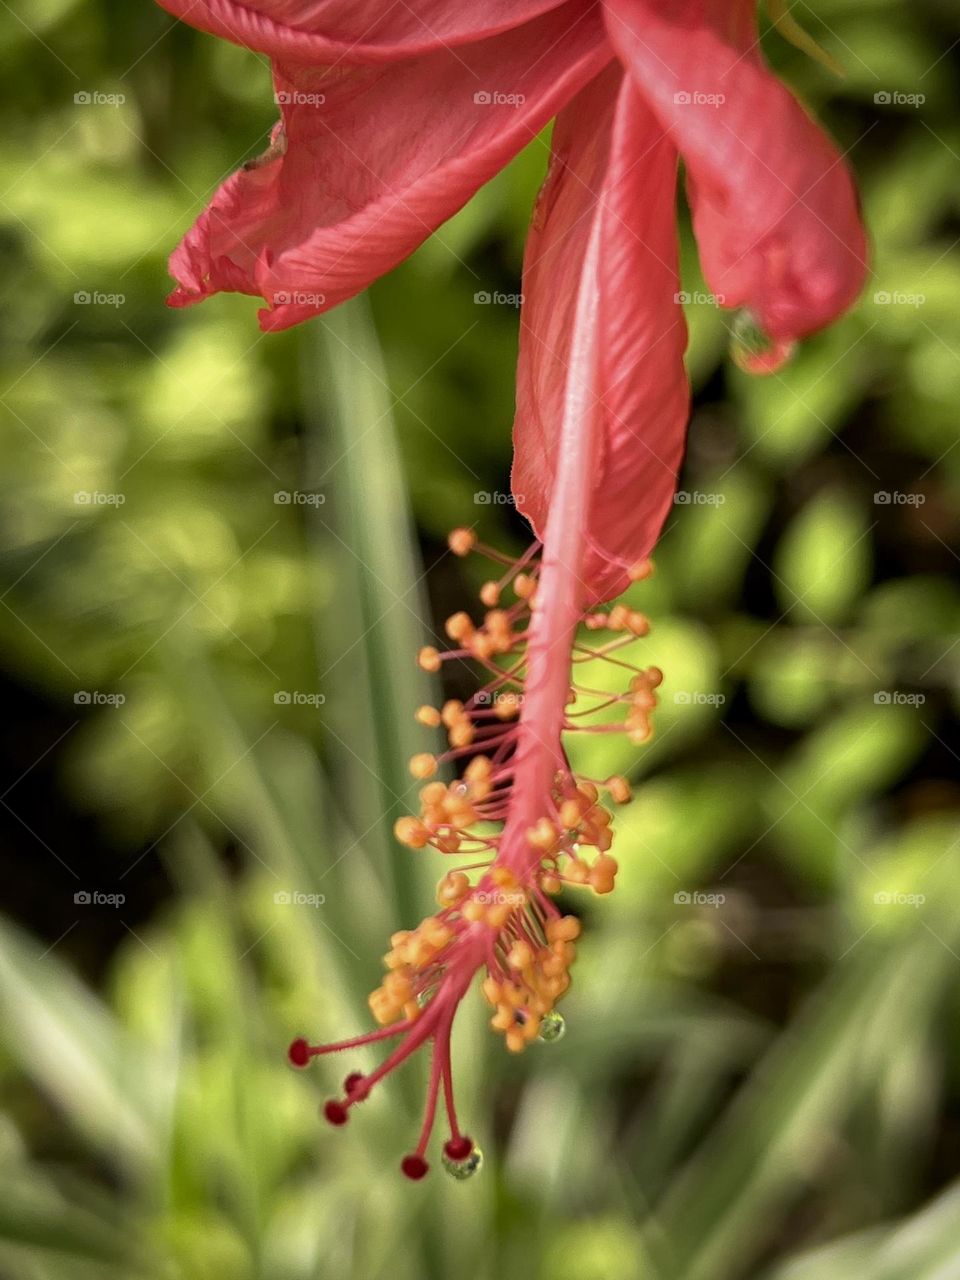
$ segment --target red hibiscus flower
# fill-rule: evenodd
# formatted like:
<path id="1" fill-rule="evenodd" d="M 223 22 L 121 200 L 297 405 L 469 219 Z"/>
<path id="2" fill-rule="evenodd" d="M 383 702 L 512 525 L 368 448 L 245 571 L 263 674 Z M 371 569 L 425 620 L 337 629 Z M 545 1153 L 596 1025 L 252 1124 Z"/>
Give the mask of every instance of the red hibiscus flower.
<path id="1" fill-rule="evenodd" d="M 565 992 L 579 924 L 551 901 L 563 886 L 614 887 L 610 818 L 600 794 L 620 803 L 630 795 L 624 778 L 586 779 L 571 772 L 562 742 L 568 732 L 624 730 L 637 744 L 648 738 L 660 672 L 627 661 L 647 619 L 622 605 L 597 608 L 650 570 L 647 560 L 670 504 L 683 446 L 688 394 L 683 365 L 685 330 L 678 295 L 675 207 L 678 156 L 683 159 L 704 275 L 719 304 L 744 314 L 760 339 L 745 363 L 759 372 L 777 367 L 796 340 L 825 325 L 852 302 L 863 282 L 867 252 L 852 182 L 841 155 L 761 61 L 753 0 L 484 0 L 409 0 L 396 4 L 349 0 L 160 0 L 180 18 L 270 56 L 281 117 L 267 155 L 228 178 L 172 257 L 176 306 L 228 289 L 263 297 L 262 327 L 278 330 L 336 305 L 400 262 L 556 115 L 549 174 L 534 211 L 524 268 L 513 483 L 516 499 L 539 538 L 529 554 L 482 590 L 483 623 L 459 612 L 446 621 L 451 650 L 424 649 L 420 665 L 435 671 L 445 658 L 474 660 L 486 679 L 469 703 L 420 708 L 421 723 L 447 730 L 448 751 L 414 756 L 410 771 L 423 782 L 420 813 L 396 824 L 401 843 L 472 859 L 440 880 L 437 913 L 392 939 L 385 980 L 370 1001 L 381 1030 L 328 1047 L 294 1041 L 290 1061 L 305 1067 L 314 1056 L 399 1037 L 397 1048 L 372 1073 L 351 1072 L 325 1116 L 338 1125 L 384 1076 L 424 1043 L 434 1045 L 425 1119 L 417 1147 L 401 1167 L 414 1180 L 427 1172 L 426 1151 L 441 1094 L 451 1127 L 443 1162 L 459 1178 L 476 1170 L 480 1157 L 454 1114 L 449 1035 L 458 1004 L 480 968 L 495 1027 L 513 1051 L 558 1032 L 555 1003 Z M 578 682 L 577 664 L 598 657 L 629 672 L 628 691 L 612 698 Z M 465 528 L 451 535 L 452 551 L 490 553 Z M 597 648 L 578 641 L 578 629 L 613 633 Z M 446 761 L 463 768 L 450 785 L 433 777 Z"/>

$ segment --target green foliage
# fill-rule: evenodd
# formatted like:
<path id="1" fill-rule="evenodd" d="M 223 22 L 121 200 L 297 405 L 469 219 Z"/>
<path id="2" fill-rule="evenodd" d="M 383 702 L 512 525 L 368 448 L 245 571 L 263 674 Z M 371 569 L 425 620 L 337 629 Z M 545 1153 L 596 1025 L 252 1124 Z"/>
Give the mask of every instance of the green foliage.
<path id="1" fill-rule="evenodd" d="M 690 366 L 698 393 L 682 487 L 652 578 L 630 592 L 655 625 L 635 653 L 666 671 L 655 741 L 641 753 L 610 735 L 576 746 L 587 773 L 631 772 L 639 795 L 619 819 L 622 884 L 613 898 L 583 907 L 587 926 L 564 1041 L 507 1061 L 470 999 L 455 1031 L 458 1089 L 470 1131 L 487 1152 L 483 1176 L 460 1186 L 438 1175 L 413 1188 L 395 1173 L 421 1105 L 422 1063 L 368 1102 L 343 1134 L 320 1127 L 314 1112 L 344 1072 L 329 1060 L 298 1076 L 282 1060 L 294 1033 L 329 1039 L 361 1027 L 386 936 L 426 910 L 441 859 L 396 848 L 389 827 L 413 794 L 405 758 L 429 744 L 411 714 L 432 692 L 411 656 L 478 582 L 442 551 L 447 529 L 476 519 L 485 538 L 520 545 L 519 526 L 474 493 L 507 489 L 517 320 L 512 308 L 475 306 L 476 290 L 517 291 L 525 225 L 547 154 L 541 137 L 436 236 L 363 299 L 287 335 L 260 336 L 250 299 L 217 298 L 192 311 L 165 311 L 165 256 L 222 174 L 263 149 L 273 116 L 267 70 L 252 56 L 175 24 L 149 5 L 44 0 L 20 21 L 7 12 L 2 69 L 11 94 L 0 161 L 4 263 L 0 630 L 6 685 L 61 727 L 42 741 L 20 720 L 25 771 L 50 747 L 58 790 L 49 803 L 73 824 L 56 846 L 34 835 L 16 783 L 4 800 L 18 867 L 0 935 L 0 1274 L 23 1280 L 279 1280 L 486 1277 L 600 1280 L 940 1280 L 958 1269 L 956 1162 L 942 1157 L 960 1094 L 956 1034 L 958 797 L 950 732 L 958 669 L 956 385 L 959 344 L 955 89 L 946 11 L 932 0 L 821 0 L 798 15 L 848 74 L 840 83 L 770 32 L 767 53 L 832 127 L 860 176 L 876 271 L 855 311 L 771 379 L 749 379 L 726 364 L 727 314 L 692 304 Z M 120 929 L 69 899 L 107 864 L 131 897 Z M 50 913 L 21 911 L 17 886 L 44 880 Z M 73 103 L 81 88 L 126 97 L 120 106 Z M 684 288 L 705 291 L 685 232 Z M 134 867 L 154 867 L 168 888 L 152 897 Z M 919 107 L 873 100 L 890 91 L 926 95 Z M 321 906 L 285 904 L 288 891 L 323 896 Z"/>

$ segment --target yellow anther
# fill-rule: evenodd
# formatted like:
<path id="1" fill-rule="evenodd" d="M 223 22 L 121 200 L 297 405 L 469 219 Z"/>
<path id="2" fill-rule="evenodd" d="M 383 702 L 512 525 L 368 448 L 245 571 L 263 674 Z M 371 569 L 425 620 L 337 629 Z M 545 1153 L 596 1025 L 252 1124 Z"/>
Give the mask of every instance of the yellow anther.
<path id="1" fill-rule="evenodd" d="M 412 757 L 409 763 L 409 770 L 412 776 L 419 779 L 425 779 L 431 777 L 437 772 L 438 764 L 435 756 L 428 753 L 420 753 Z"/>
<path id="2" fill-rule="evenodd" d="M 572 858 L 568 862 L 565 868 L 565 875 L 567 880 L 575 884 L 583 884 L 587 883 L 589 874 L 589 867 L 583 862 L 578 859 Z"/>
<path id="3" fill-rule="evenodd" d="M 460 700 L 452 699 L 445 702 L 440 712 L 440 719 L 445 727 L 450 728 L 464 717 L 464 705 Z"/>
<path id="4" fill-rule="evenodd" d="M 503 928 L 512 913 L 521 903 L 502 902 L 493 904 L 487 907 L 485 918 L 485 922 L 490 928 L 497 929 Z"/>
<path id="5" fill-rule="evenodd" d="M 500 588 L 498 583 L 494 581 L 489 581 L 484 583 L 479 594 L 481 602 L 488 608 L 492 608 L 498 604 L 500 599 Z"/>
<path id="6" fill-rule="evenodd" d="M 488 976 L 481 985 L 481 991 L 487 1001 L 493 1006 L 497 1006 L 501 999 L 501 984 L 491 977 Z"/>
<path id="7" fill-rule="evenodd" d="M 472 621 L 467 613 L 463 611 L 459 611 L 448 617 L 445 623 L 445 632 L 451 639 L 465 644 L 472 635 L 475 629 Z"/>
<path id="8" fill-rule="evenodd" d="M 467 766 L 464 772 L 464 777 L 468 782 L 473 783 L 489 780 L 492 774 L 492 765 L 490 759 L 485 756 L 475 756 Z"/>
<path id="9" fill-rule="evenodd" d="M 557 842 L 558 834 L 556 827 L 547 817 L 541 817 L 535 825 L 527 830 L 527 840 L 533 847 L 545 852 L 551 850 Z"/>
<path id="10" fill-rule="evenodd" d="M 625 630 L 630 611 L 623 604 L 618 604 L 611 609 L 608 616 L 607 623 L 609 629 L 616 631 Z"/>
<path id="11" fill-rule="evenodd" d="M 465 873 L 458 871 L 448 873 L 438 881 L 436 892 L 436 900 L 441 907 L 454 907 L 459 905 L 469 891 L 470 887 L 469 879 Z"/>
<path id="12" fill-rule="evenodd" d="M 652 561 L 646 558 L 636 561 L 628 570 L 628 576 L 632 582 L 644 580 L 650 577 L 654 571 L 654 565 Z"/>
<path id="13" fill-rule="evenodd" d="M 434 673 L 440 670 L 441 664 L 441 658 L 438 650 L 432 646 L 426 646 L 420 649 L 418 656 L 418 665 L 425 671 Z"/>
<path id="14" fill-rule="evenodd" d="M 595 861 L 589 873 L 589 883 L 597 894 L 603 894 L 611 892 L 614 886 L 618 865 L 614 858 L 606 854 L 601 854 Z"/>
<path id="15" fill-rule="evenodd" d="M 460 748 L 468 746 L 473 742 L 475 735 L 475 727 L 466 719 L 449 728 L 448 739 L 451 748 Z"/>
<path id="16" fill-rule="evenodd" d="M 491 881 L 499 888 L 506 891 L 514 891 L 519 890 L 519 882 L 513 871 L 506 867 L 500 866 L 492 869 L 490 875 Z"/>
<path id="17" fill-rule="evenodd" d="M 438 836 L 435 841 L 437 849 L 442 853 L 447 855 L 455 853 L 459 851 L 461 842 L 460 837 L 455 833 L 447 832 L 442 835 Z"/>
<path id="18" fill-rule="evenodd" d="M 428 807 L 435 807 L 441 804 L 447 793 L 447 789 L 444 783 L 438 781 L 429 784 L 421 789 L 419 794 L 422 804 Z"/>
<path id="19" fill-rule="evenodd" d="M 403 1013 L 405 1018 L 410 1021 L 415 1021 L 421 1015 L 422 1011 L 417 999 L 413 999 L 404 1004 L 403 1009 Z"/>
<path id="20" fill-rule="evenodd" d="M 441 716 L 439 711 L 434 707 L 427 705 L 420 706 L 415 714 L 416 720 L 424 726 L 434 728 L 439 726 L 441 722 Z"/>
<path id="21" fill-rule="evenodd" d="M 395 822 L 393 830 L 396 839 L 402 844 L 408 847 L 417 849 L 422 848 L 428 843 L 430 836 L 429 830 L 421 820 L 413 817 L 402 817 Z"/>
<path id="22" fill-rule="evenodd" d="M 572 942 L 580 935 L 581 927 L 579 919 L 574 916 L 567 915 L 547 922 L 546 933 L 549 942 Z"/>
<path id="23" fill-rule="evenodd" d="M 461 527 L 452 530 L 448 537 L 448 545 L 453 554 L 462 557 L 467 555 L 476 544 L 477 538 L 473 530 Z"/>
<path id="24" fill-rule="evenodd" d="M 523 970 L 529 968 L 533 960 L 533 952 L 529 944 L 521 940 L 513 945 L 506 957 L 508 966 L 517 970 Z"/>
<path id="25" fill-rule="evenodd" d="M 626 628 L 639 637 L 646 636 L 650 630 L 650 624 L 648 618 L 641 612 L 632 610 L 628 612 L 626 620 Z"/>
<path id="26" fill-rule="evenodd" d="M 592 782 L 584 781 L 578 785 L 578 794 L 586 801 L 588 806 L 596 803 L 599 796 L 598 788 Z"/>
<path id="27" fill-rule="evenodd" d="M 506 1032 L 506 1044 L 508 1049 L 514 1053 L 520 1053 L 525 1049 L 527 1041 L 523 1033 L 523 1029 L 518 1027 L 510 1030 Z"/>
<path id="28" fill-rule="evenodd" d="M 474 898 L 469 898 L 461 905 L 461 913 L 463 918 L 473 923 L 477 923 L 484 919 L 486 912 L 486 904 L 479 902 Z"/>
<path id="29" fill-rule="evenodd" d="M 431 916 L 426 918 L 420 926 L 420 930 L 427 945 L 437 951 L 441 950 L 449 943 L 453 936 L 452 930 L 435 917 Z"/>
<path id="30" fill-rule="evenodd" d="M 513 584 L 513 589 L 518 598 L 529 601 L 535 593 L 536 589 L 536 580 L 529 575 L 524 573 L 520 573 L 515 578 Z"/>
<path id="31" fill-rule="evenodd" d="M 562 888 L 562 882 L 556 874 L 549 872 L 540 876 L 540 886 L 542 891 L 547 894 L 553 895 L 559 893 Z"/>
<path id="32" fill-rule="evenodd" d="M 502 720 L 508 720 L 519 714 L 521 704 L 519 696 L 511 691 L 499 695 L 496 700 L 494 708 L 496 716 Z"/>
<path id="33" fill-rule="evenodd" d="M 383 984 L 383 989 L 397 1005 L 402 1005 L 413 998 L 413 989 L 408 975 L 398 971 L 394 971 L 386 975 Z"/>
<path id="34" fill-rule="evenodd" d="M 581 799 L 567 799 L 560 805 L 560 819 L 562 827 L 571 830 L 578 828 L 585 808 L 585 802 Z"/>
<path id="35" fill-rule="evenodd" d="M 632 795 L 630 786 L 626 778 L 621 775 L 611 775 L 606 781 L 605 786 L 614 802 L 620 804 L 624 804 L 630 801 Z"/>
<path id="36" fill-rule="evenodd" d="M 499 1004 L 495 1013 L 491 1019 L 490 1024 L 494 1029 L 502 1031 L 507 1031 L 515 1026 L 515 1012 L 513 1008 L 506 1004 Z"/>

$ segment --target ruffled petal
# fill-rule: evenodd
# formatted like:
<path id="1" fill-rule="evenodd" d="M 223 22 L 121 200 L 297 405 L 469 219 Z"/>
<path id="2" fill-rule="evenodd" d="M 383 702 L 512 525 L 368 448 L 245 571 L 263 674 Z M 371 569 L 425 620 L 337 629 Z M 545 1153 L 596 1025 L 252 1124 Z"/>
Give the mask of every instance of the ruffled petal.
<path id="1" fill-rule="evenodd" d="M 852 178 L 843 158 L 816 123 L 764 65 L 757 45 L 755 0 L 603 0 L 610 39 L 637 84 L 678 147 L 686 165 L 702 266 L 708 283 L 724 307 L 746 307 L 779 349 L 828 323 L 852 303 L 862 286 L 867 268 L 867 246 Z"/>
<path id="2" fill-rule="evenodd" d="M 391 4 L 380 0 L 258 0 L 254 5 L 237 0 L 157 0 L 164 9 L 194 27 L 270 55 L 313 62 L 378 63 L 479 40 L 519 26 L 559 5 L 557 0 L 473 0 L 401 0 Z"/>
<path id="3" fill-rule="evenodd" d="M 587 87 L 560 115 L 555 130 L 550 170 L 535 211 L 525 257 L 512 485 L 518 507 L 542 535 L 552 494 L 577 299 L 582 287 L 587 245 L 595 222 L 599 222 L 597 326 L 594 384 L 595 473 L 587 532 L 589 548 L 583 569 L 585 600 L 594 602 L 617 595 L 627 582 L 626 568 L 649 555 L 670 507 L 682 454 L 690 396 L 682 361 L 687 332 L 676 296 L 678 287 L 675 215 L 676 151 L 630 80 L 612 67 Z"/>
<path id="4" fill-rule="evenodd" d="M 598 15 L 576 3 L 563 6 L 515 31 L 454 50 L 445 49 L 384 67 L 323 68 L 285 61 L 274 63 L 275 83 L 283 120 L 266 155 L 228 178 L 171 258 L 171 271 L 180 286 L 170 300 L 174 305 L 192 303 L 223 289 L 263 296 L 271 308 L 260 315 L 264 329 L 283 328 L 351 297 L 402 260 L 535 136 L 554 113 L 612 57 Z"/>

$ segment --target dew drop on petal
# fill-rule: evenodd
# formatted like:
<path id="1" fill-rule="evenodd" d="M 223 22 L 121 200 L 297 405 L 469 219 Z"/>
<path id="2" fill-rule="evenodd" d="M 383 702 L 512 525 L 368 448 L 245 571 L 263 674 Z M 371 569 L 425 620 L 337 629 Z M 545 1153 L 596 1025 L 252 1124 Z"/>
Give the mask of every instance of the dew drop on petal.
<path id="1" fill-rule="evenodd" d="M 731 332 L 730 353 L 735 364 L 744 371 L 753 374 L 763 374 L 775 372 L 791 358 L 796 348 L 796 343 L 790 340 L 772 338 L 767 334 L 749 309 L 743 308 L 735 313 Z"/>
<path id="2" fill-rule="evenodd" d="M 565 1033 L 566 1027 L 564 1016 L 555 1010 L 550 1010 L 541 1020 L 538 1032 L 538 1039 L 546 1043 L 552 1043 L 561 1039 Z"/>
<path id="3" fill-rule="evenodd" d="M 467 1180 L 479 1172 L 483 1164 L 483 1153 L 479 1147 L 474 1146 L 468 1156 L 459 1160 L 453 1159 L 444 1151 L 442 1155 L 442 1163 L 445 1170 L 451 1177 L 458 1181 Z"/>

